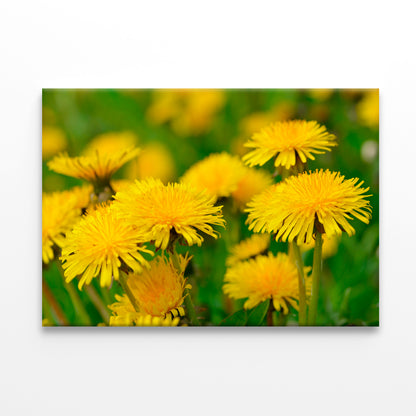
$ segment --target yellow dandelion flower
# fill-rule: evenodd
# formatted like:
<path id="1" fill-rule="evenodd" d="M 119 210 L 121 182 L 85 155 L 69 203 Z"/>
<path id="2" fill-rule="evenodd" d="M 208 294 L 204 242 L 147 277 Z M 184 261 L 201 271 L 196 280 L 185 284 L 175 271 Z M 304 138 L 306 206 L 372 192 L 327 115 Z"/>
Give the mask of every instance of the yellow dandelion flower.
<path id="1" fill-rule="evenodd" d="M 311 242 L 314 231 L 327 234 L 328 239 L 345 231 L 351 236 L 355 231 L 348 221 L 354 217 L 368 224 L 371 216 L 371 206 L 365 198 L 370 196 L 365 194 L 370 188 L 361 188 L 362 182 L 358 183 L 358 178 L 346 180 L 339 172 L 324 171 L 321 169 L 314 172 L 304 173 L 297 176 L 291 176 L 283 182 L 272 186 L 253 198 L 247 205 L 249 229 L 259 232 L 277 233 L 276 240 L 287 241 L 307 244 Z"/>
<path id="2" fill-rule="evenodd" d="M 330 151 L 332 146 L 336 146 L 335 136 L 328 133 L 325 127 L 320 125 L 316 121 L 295 120 L 291 121 L 279 122 L 270 125 L 255 133 L 245 146 L 254 149 L 242 158 L 248 166 L 263 165 L 272 158 L 276 157 L 274 164 L 277 167 L 281 166 L 288 169 L 295 165 L 298 159 L 304 164 L 308 158 L 314 160 L 315 158 L 313 154 L 321 154 L 325 151 Z"/>
<path id="3" fill-rule="evenodd" d="M 255 112 L 248 115 L 241 120 L 239 124 L 239 128 L 244 135 L 250 136 L 275 121 L 282 121 L 290 119 L 295 113 L 295 108 L 294 104 L 288 101 L 282 101 L 274 106 L 267 112 Z"/>
<path id="4" fill-rule="evenodd" d="M 70 157 L 66 154 L 61 154 L 48 162 L 48 166 L 51 170 L 64 175 L 86 180 L 95 184 L 108 184 L 111 177 L 120 167 L 137 156 L 139 152 L 139 148 L 129 148 L 111 154 L 105 153 L 101 153 L 98 149 L 93 155 L 89 156 Z"/>
<path id="5" fill-rule="evenodd" d="M 135 304 L 133 305 L 127 296 L 120 297 L 116 297 L 117 302 L 109 307 L 113 312 L 113 316 L 110 325 L 130 325 L 134 324 L 140 326 L 168 326 L 177 325 L 181 316 L 186 315 L 183 306 L 185 289 L 191 288 L 184 277 L 184 273 L 190 258 L 180 256 L 180 272 L 175 268 L 171 259 L 167 259 L 164 255 L 154 259 L 150 264 L 150 268 L 139 274 L 130 273 L 127 278 L 127 285 Z"/>
<path id="6" fill-rule="evenodd" d="M 212 196 L 217 198 L 230 196 L 237 188 L 239 182 L 245 174 L 245 168 L 239 157 L 231 155 L 225 152 L 210 155 L 192 166 L 182 177 L 181 182 L 192 186 L 200 190 L 206 190 Z"/>
<path id="7" fill-rule="evenodd" d="M 363 98 L 357 105 L 356 109 L 359 122 L 366 126 L 374 128 L 379 128 L 379 90 L 370 90 L 365 93 Z"/>
<path id="8" fill-rule="evenodd" d="M 273 181 L 272 176 L 268 172 L 251 168 L 245 168 L 245 173 L 237 184 L 237 188 L 231 194 L 237 206 L 242 210 L 248 202 L 256 195 L 263 191 L 269 186 L 271 185 Z"/>
<path id="9" fill-rule="evenodd" d="M 237 263 L 241 261 L 246 260 L 261 254 L 265 252 L 268 248 L 270 244 L 270 234 L 255 234 L 250 237 L 242 241 L 238 244 L 232 247 L 230 251 L 230 255 L 226 261 L 227 266 L 232 266 Z"/>
<path id="10" fill-rule="evenodd" d="M 243 118 L 239 124 L 241 135 L 232 141 L 231 146 L 232 153 L 243 156 L 247 153 L 247 149 L 245 145 L 247 138 L 263 128 L 273 122 L 287 120 L 291 118 L 295 115 L 296 109 L 294 104 L 288 101 L 284 101 L 277 104 L 267 112 L 258 112 L 252 113 Z"/>
<path id="11" fill-rule="evenodd" d="M 65 240 L 65 233 L 70 231 L 81 215 L 81 209 L 77 205 L 77 200 L 73 195 L 69 195 L 65 192 L 57 192 L 50 194 L 43 194 L 42 199 L 42 259 L 45 264 L 49 263 L 54 257 L 53 246 L 55 245 L 62 247 Z"/>
<path id="12" fill-rule="evenodd" d="M 96 210 L 91 210 L 76 224 L 71 232 L 67 234 L 61 258 L 67 283 L 79 275 L 80 277 L 78 286 L 81 290 L 84 284 L 90 284 L 93 278 L 100 275 L 100 283 L 102 287 L 111 285 L 113 276 L 117 281 L 119 277 L 119 269 L 122 265 L 122 262 L 136 272 L 140 272 L 144 266 L 149 266 L 147 261 L 140 252 L 154 254 L 141 245 L 144 241 L 143 236 L 129 224 L 119 218 L 112 205 L 98 206 Z"/>
<path id="13" fill-rule="evenodd" d="M 110 326 L 132 326 L 139 315 L 139 314 L 134 307 L 130 301 L 127 295 L 122 295 L 122 296 L 115 294 L 116 302 L 108 306 L 112 312 L 112 316 L 110 316 L 109 323 Z"/>
<path id="14" fill-rule="evenodd" d="M 211 197 L 204 191 L 198 191 L 186 184 L 171 183 L 165 186 L 159 179 L 149 178 L 141 181 L 135 181 L 134 185 L 123 191 L 118 192 L 115 196 L 115 205 L 122 218 L 136 227 L 138 231 L 147 235 L 149 240 L 154 240 L 156 247 L 167 248 L 173 232 L 182 236 L 186 241 L 188 245 L 196 244 L 200 246 L 204 239 L 197 232 L 201 231 L 215 238 L 220 234 L 212 228 L 212 224 L 224 226 L 225 222 L 222 218 L 221 206 L 214 206 L 215 198 Z"/>
<path id="15" fill-rule="evenodd" d="M 116 302 L 108 306 L 112 313 L 109 320 L 109 326 L 177 326 L 180 321 L 180 316 L 173 317 L 171 313 L 163 317 L 158 317 L 147 315 L 137 312 L 126 295 L 119 296 L 115 294 Z"/>
<path id="16" fill-rule="evenodd" d="M 49 126 L 43 126 L 42 131 L 42 159 L 48 159 L 56 154 L 65 150 L 67 146 L 67 142 L 66 137 L 63 131 L 57 127 Z"/>
<path id="17" fill-rule="evenodd" d="M 127 283 L 137 303 L 140 312 L 152 316 L 164 316 L 171 312 L 174 315 L 184 315 L 184 311 L 182 307 L 184 300 L 184 292 L 185 288 L 190 288 L 184 277 L 185 268 L 191 257 L 184 257 L 180 256 L 180 273 L 174 266 L 171 259 L 168 259 L 164 256 L 159 256 L 150 263 L 150 268 L 139 274 L 128 274 Z"/>
<path id="18" fill-rule="evenodd" d="M 289 256 L 283 253 L 279 253 L 275 257 L 271 253 L 267 256 L 258 256 L 255 258 L 247 261 L 239 262 L 227 269 L 224 281 L 223 292 L 234 299 L 241 299 L 248 298 L 244 305 L 244 309 L 251 309 L 267 299 L 272 299 L 274 308 L 279 312 L 282 308 L 284 315 L 289 312 L 288 306 L 291 305 L 297 310 L 299 297 L 298 274 L 295 264 L 290 260 Z M 311 268 L 305 268 L 306 283 L 307 293 L 310 294 L 310 279 L 307 273 Z"/>
<path id="19" fill-rule="evenodd" d="M 152 327 L 157 326 L 170 327 L 174 326 L 178 326 L 178 325 L 180 321 L 180 317 L 173 317 L 170 315 L 165 316 L 167 317 L 154 317 L 150 315 L 141 315 L 139 316 L 138 316 L 135 322 L 136 326 L 150 326 Z"/>
<path id="20" fill-rule="evenodd" d="M 129 131 L 124 131 L 120 132 L 109 132 L 101 134 L 92 139 L 82 153 L 83 156 L 94 157 L 97 151 L 102 155 L 106 154 L 111 155 L 122 152 L 126 149 L 129 149 L 135 147 L 138 140 L 136 135 Z"/>
<path id="21" fill-rule="evenodd" d="M 133 179 L 144 179 L 148 177 L 151 177 L 159 179 L 164 183 L 171 181 L 176 175 L 176 169 L 174 160 L 168 149 L 161 143 L 150 143 L 144 147 L 139 156 L 130 165 L 127 175 Z"/>

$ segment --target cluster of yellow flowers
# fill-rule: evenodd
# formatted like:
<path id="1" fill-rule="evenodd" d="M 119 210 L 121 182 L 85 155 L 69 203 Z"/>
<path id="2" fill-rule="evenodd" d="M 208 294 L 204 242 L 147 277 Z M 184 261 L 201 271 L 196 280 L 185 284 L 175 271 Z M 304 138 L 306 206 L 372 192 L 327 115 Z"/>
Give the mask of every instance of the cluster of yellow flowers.
<path id="1" fill-rule="evenodd" d="M 62 252 L 59 256 L 67 283 L 78 277 L 78 289 L 90 284 L 93 278 L 99 278 L 101 287 L 111 287 L 113 280 L 120 282 L 125 292 L 110 308 L 113 312 L 109 325 L 178 325 L 178 317 L 184 315 L 183 303 L 186 296 L 185 291 L 190 288 L 183 275 L 190 257 L 177 255 L 174 245 L 177 239 L 190 246 L 194 244 L 201 245 L 204 234 L 217 238 L 219 234 L 212 226 L 225 226 L 220 206 L 213 205 L 216 199 L 204 191 L 196 189 L 184 183 L 165 184 L 159 179 L 149 178 L 121 184 L 110 181 L 113 173 L 139 153 L 139 148 L 129 147 L 123 151 L 113 147 L 109 153 L 105 146 L 87 150 L 86 155 L 73 158 L 61 153 L 47 164 L 52 170 L 72 177 L 85 179 L 91 183 L 85 187 L 43 196 L 43 260 L 45 264 L 52 260 L 55 254 L 52 247 L 56 246 Z M 164 253 L 151 260 L 155 253 L 146 246 L 150 244 Z M 110 194 L 105 202 L 96 198 L 108 189 Z M 101 144 L 110 137 L 101 137 Z M 116 194 L 113 188 L 120 189 Z"/>
<path id="2" fill-rule="evenodd" d="M 93 140 L 81 156 L 72 157 L 62 152 L 48 162 L 49 168 L 58 173 L 86 180 L 89 184 L 67 191 L 43 194 L 42 256 L 45 266 L 55 258 L 61 263 L 66 283 L 76 279 L 80 290 L 97 278 L 102 288 L 111 287 L 114 281 L 120 284 L 123 291 L 109 307 L 111 314 L 108 325 L 176 326 L 184 322 L 193 325 L 200 324 L 192 303 L 189 284 L 184 272 L 192 257 L 176 253 L 176 244 L 201 246 L 207 236 L 217 239 L 220 235 L 216 227 L 226 227 L 222 208 L 231 201 L 233 214 L 239 210 L 248 213 L 247 225 L 255 234 L 229 249 L 223 292 L 232 299 L 245 299 L 244 308 L 250 309 L 270 299 L 270 310 L 288 314 L 291 307 L 299 311 L 299 324 L 306 324 L 306 310 L 309 303 L 309 324 L 315 324 L 316 304 L 322 254 L 322 237 L 329 248 L 323 256 L 334 254 L 338 240 L 343 231 L 352 236 L 354 230 L 349 221 L 354 217 L 368 224 L 371 214 L 367 191 L 357 179 L 345 179 L 341 173 L 320 170 L 306 171 L 307 160 L 336 146 L 336 137 L 315 121 L 294 120 L 268 124 L 255 133 L 245 146 L 252 150 L 242 158 L 226 153 L 212 154 L 189 168 L 177 183 L 167 183 L 167 171 L 143 176 L 135 181 L 113 181 L 112 175 L 125 164 L 134 159 L 140 160 L 135 136 L 128 132 L 102 135 Z M 271 233 L 277 241 L 290 242 L 288 252 L 274 255 L 269 251 Z M 271 159 L 284 180 L 274 184 L 272 175 L 254 166 L 262 166 Z M 314 269 L 304 266 L 300 252 L 311 247 L 315 239 Z M 178 93 L 170 98 L 172 102 L 191 99 Z M 175 111 L 171 110 L 166 119 L 174 118 Z M 220 98 L 210 97 L 219 106 Z"/>
<path id="3" fill-rule="evenodd" d="M 295 120 L 273 123 L 256 132 L 245 145 L 252 150 L 242 158 L 250 166 L 263 165 L 273 157 L 275 166 L 286 179 L 269 187 L 252 198 L 247 207 L 249 229 L 257 233 L 270 233 L 275 235 L 276 241 L 291 242 L 288 255 L 279 252 L 277 256 L 265 253 L 265 241 L 255 236 L 236 247 L 228 262 L 228 268 L 225 278 L 224 292 L 235 299 L 248 298 L 244 306 L 249 309 L 269 298 L 273 299 L 273 305 L 276 310 L 283 309 L 283 313 L 288 313 L 287 302 L 299 311 L 299 324 L 306 324 L 306 309 L 311 295 L 308 324 L 315 325 L 317 300 L 322 263 L 322 255 L 327 256 L 335 253 L 337 240 L 344 230 L 349 235 L 354 234 L 355 230 L 348 221 L 354 217 L 368 224 L 371 214 L 371 208 L 366 193 L 370 189 L 361 187 L 362 183 L 357 178 L 346 180 L 340 173 L 327 170 L 305 171 L 307 160 L 336 146 L 335 136 L 327 132 L 325 127 L 314 121 Z M 303 266 L 300 249 L 306 250 L 316 238 L 313 276 L 308 276 L 308 269 Z M 322 254 L 322 234 L 327 242 L 328 249 Z"/>

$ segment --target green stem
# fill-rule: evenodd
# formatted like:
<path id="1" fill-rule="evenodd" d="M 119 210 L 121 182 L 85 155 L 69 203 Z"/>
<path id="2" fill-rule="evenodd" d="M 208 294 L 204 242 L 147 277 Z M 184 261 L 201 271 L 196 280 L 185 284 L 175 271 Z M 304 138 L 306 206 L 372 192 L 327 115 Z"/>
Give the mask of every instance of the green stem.
<path id="1" fill-rule="evenodd" d="M 55 324 L 55 319 L 53 313 L 49 304 L 45 298 L 43 298 L 42 301 L 42 320 L 45 319 L 47 319 L 52 325 Z"/>
<path id="2" fill-rule="evenodd" d="M 184 299 L 187 315 L 190 321 L 193 326 L 200 326 L 200 324 L 197 316 L 195 310 L 191 297 L 190 291 L 191 290 L 187 289 L 185 291 L 185 295 Z"/>
<path id="3" fill-rule="evenodd" d="M 129 299 L 134 308 L 137 312 L 141 312 L 138 306 L 135 298 L 130 288 L 127 283 L 127 276 L 124 271 L 120 270 L 119 278 L 118 280 L 123 290 Z"/>
<path id="4" fill-rule="evenodd" d="M 304 266 L 302 258 L 299 247 L 296 242 L 292 242 L 292 247 L 294 258 L 298 273 L 299 300 L 299 325 L 302 326 L 306 325 L 306 292 L 304 272 Z"/>
<path id="5" fill-rule="evenodd" d="M 54 321 L 55 321 L 57 325 L 64 326 L 68 325 L 68 321 L 62 309 L 56 300 L 46 281 L 42 277 L 42 293 L 44 301 L 46 301 L 49 306 L 54 317 Z"/>
<path id="6" fill-rule="evenodd" d="M 87 326 L 92 325 L 91 320 L 87 311 L 85 308 L 83 303 L 77 291 L 73 285 L 73 281 L 67 283 L 64 272 L 61 262 L 57 259 L 56 263 L 59 271 L 62 277 L 64 282 L 64 286 L 68 293 L 75 310 L 76 314 L 80 319 L 80 324 Z"/>
<path id="7" fill-rule="evenodd" d="M 226 253 L 229 254 L 233 246 L 237 244 L 240 240 L 241 229 L 240 218 L 237 216 L 235 211 L 231 207 L 230 199 L 228 198 L 223 208 L 223 215 L 227 222 L 227 226 L 221 236 L 225 244 Z M 220 293 L 219 297 L 222 301 L 223 307 L 227 314 L 232 314 L 233 308 L 234 308 L 233 301 L 229 296 L 225 295 L 221 289 L 224 277 L 224 273 L 216 273 L 212 276 L 216 278 L 211 279 L 211 283 L 215 286 L 215 293 Z M 217 243 L 216 247 L 219 247 Z"/>
<path id="8" fill-rule="evenodd" d="M 273 303 L 274 302 L 270 301 L 269 306 L 267 313 L 267 326 L 274 326 L 273 317 L 274 308 Z"/>
<path id="9" fill-rule="evenodd" d="M 278 326 L 286 326 L 286 317 L 283 312 L 282 309 L 281 309 L 279 313 L 278 322 Z"/>
<path id="10" fill-rule="evenodd" d="M 180 264 L 179 256 L 174 246 L 171 255 L 172 263 L 174 267 L 179 274 L 183 273 L 182 272 Z"/>
<path id="11" fill-rule="evenodd" d="M 64 286 L 68 293 L 75 310 L 77 317 L 79 317 L 79 323 L 82 325 L 88 326 L 92 324 L 89 316 L 77 291 L 73 285 L 73 281 L 68 283 L 64 283 Z"/>
<path id="12" fill-rule="evenodd" d="M 236 244 L 237 244 L 240 239 L 240 221 L 235 210 L 232 208 L 230 200 L 227 200 L 223 207 L 223 213 L 225 220 L 226 218 L 227 225 L 226 229 L 222 233 L 222 237 L 225 243 L 227 251 L 229 252 L 230 248 Z"/>
<path id="13" fill-rule="evenodd" d="M 314 253 L 313 260 L 312 283 L 312 289 L 308 320 L 308 325 L 315 325 L 317 313 L 318 297 L 320 280 L 322 272 L 322 234 L 316 231 L 316 236 Z"/>
<path id="14" fill-rule="evenodd" d="M 197 316 L 195 310 L 191 297 L 190 289 L 185 289 L 185 293 L 184 300 L 187 316 L 189 320 L 193 326 L 200 326 L 200 324 Z M 173 265 L 176 269 L 178 273 L 182 273 L 180 265 L 179 255 L 176 251 L 174 244 L 172 250 L 171 257 Z"/>
<path id="15" fill-rule="evenodd" d="M 111 304 L 113 301 L 109 294 L 109 292 L 108 288 L 102 287 L 100 285 L 96 285 L 95 288 L 99 293 L 100 297 L 101 297 L 104 304 L 107 305 Z"/>
<path id="16" fill-rule="evenodd" d="M 103 319 L 106 324 L 108 324 L 109 320 L 110 314 L 107 307 L 104 303 L 94 287 L 90 285 L 85 285 L 84 287 L 85 291 L 88 295 L 91 301 Z"/>

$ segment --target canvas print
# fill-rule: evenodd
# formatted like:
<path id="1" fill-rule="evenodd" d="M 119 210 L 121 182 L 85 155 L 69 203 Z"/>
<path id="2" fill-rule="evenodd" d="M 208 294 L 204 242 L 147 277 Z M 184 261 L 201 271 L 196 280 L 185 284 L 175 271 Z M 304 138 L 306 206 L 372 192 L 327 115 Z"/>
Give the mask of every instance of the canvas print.
<path id="1" fill-rule="evenodd" d="M 379 326 L 379 91 L 375 89 L 304 89 L 224 90 L 202 89 L 130 90 L 44 89 L 42 98 L 42 326 L 159 326 L 166 327 L 221 326 Z"/>

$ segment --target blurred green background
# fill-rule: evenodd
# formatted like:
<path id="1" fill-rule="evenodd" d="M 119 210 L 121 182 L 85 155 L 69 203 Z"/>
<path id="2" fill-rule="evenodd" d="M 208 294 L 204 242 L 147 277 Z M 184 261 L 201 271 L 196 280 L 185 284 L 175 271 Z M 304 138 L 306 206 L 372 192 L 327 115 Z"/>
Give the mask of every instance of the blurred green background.
<path id="1" fill-rule="evenodd" d="M 214 152 L 225 151 L 242 156 L 246 151 L 242 145 L 253 133 L 271 122 L 292 119 L 316 120 L 338 137 L 338 146 L 308 163 L 309 169 L 322 168 L 341 172 L 347 178 L 359 177 L 370 189 L 373 218 L 368 226 L 355 219 L 352 224 L 357 231 L 354 237 L 343 235 L 336 255 L 325 260 L 317 321 L 319 325 L 379 325 L 379 261 L 378 257 L 379 223 L 378 90 L 128 90 L 43 90 L 43 182 L 43 192 L 68 189 L 83 182 L 57 174 L 49 170 L 46 164 L 57 152 L 66 151 L 72 156 L 78 156 L 93 138 L 107 132 L 131 132 L 136 135 L 138 147 L 162 149 L 164 156 L 165 180 L 176 181 L 192 164 Z M 194 300 L 206 325 L 216 325 L 241 306 L 241 302 L 228 304 L 222 293 L 222 288 L 227 252 L 227 235 L 218 240 L 207 238 L 201 248 L 191 247 L 191 252 L 194 256 L 190 269 Z M 71 325 L 85 324 L 75 311 L 73 298 L 63 282 L 56 263 L 52 263 L 44 271 L 44 278 L 49 288 Z M 78 292 L 93 325 L 105 322 L 108 317 L 104 310 L 99 311 L 84 292 Z M 117 284 L 109 290 L 99 288 L 94 279 L 93 285 L 106 304 L 114 303 L 114 294 L 121 292 Z M 139 177 L 137 168 L 126 166 L 116 174 L 114 178 Z M 242 214 L 237 220 L 241 239 L 250 235 L 245 223 L 246 215 Z M 286 244 L 272 242 L 272 252 L 287 251 Z M 43 315 L 53 324 L 54 318 L 45 306 Z M 307 251 L 304 262 L 311 266 L 313 253 Z M 296 312 L 292 311 L 287 323 L 296 322 Z M 273 173 L 273 162 L 268 162 L 264 168 Z M 145 165 L 140 172 L 146 171 Z"/>

